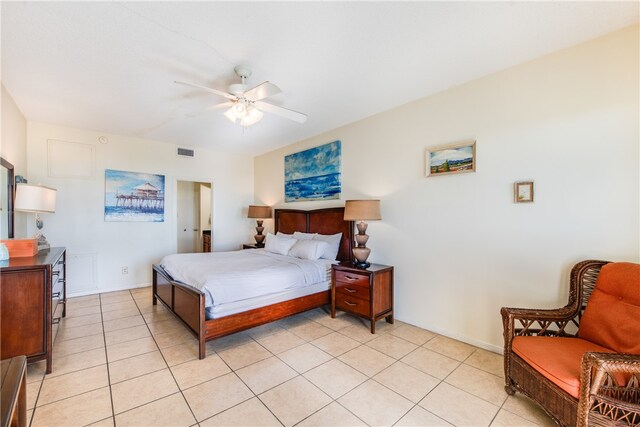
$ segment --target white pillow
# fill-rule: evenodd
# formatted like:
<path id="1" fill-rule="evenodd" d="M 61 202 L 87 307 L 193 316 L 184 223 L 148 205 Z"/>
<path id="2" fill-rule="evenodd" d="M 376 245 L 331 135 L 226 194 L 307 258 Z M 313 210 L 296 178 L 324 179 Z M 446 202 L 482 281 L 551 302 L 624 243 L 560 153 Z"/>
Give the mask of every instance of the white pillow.
<path id="1" fill-rule="evenodd" d="M 313 260 L 317 260 L 329 249 L 329 245 L 327 242 L 315 240 L 298 240 L 289 251 L 289 255 L 295 257 L 303 259 Z"/>
<path id="2" fill-rule="evenodd" d="M 297 231 L 293 233 L 293 238 L 297 239 L 298 240 L 312 240 L 316 235 L 317 237 L 317 233 L 307 233 L 297 232 Z"/>
<path id="3" fill-rule="evenodd" d="M 288 255 L 289 251 L 292 247 L 297 241 L 296 239 L 290 238 L 281 237 L 270 233 L 267 233 L 265 248 L 266 251 L 282 255 Z"/>
<path id="4" fill-rule="evenodd" d="M 333 235 L 326 235 L 318 234 L 314 236 L 314 240 L 319 241 L 323 241 L 328 243 L 328 247 L 324 254 L 320 257 L 324 259 L 335 260 L 337 256 L 339 249 L 342 233 L 338 233 Z"/>
<path id="5" fill-rule="evenodd" d="M 279 231 L 276 234 L 276 236 L 286 238 L 292 238 L 293 236 L 293 234 L 286 234 Z"/>

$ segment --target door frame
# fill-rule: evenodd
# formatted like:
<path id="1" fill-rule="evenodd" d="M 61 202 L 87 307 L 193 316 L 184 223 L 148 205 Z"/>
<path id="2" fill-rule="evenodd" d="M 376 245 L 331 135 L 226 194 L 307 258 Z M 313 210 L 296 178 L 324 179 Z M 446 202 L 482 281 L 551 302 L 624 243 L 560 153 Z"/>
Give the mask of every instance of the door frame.
<path id="1" fill-rule="evenodd" d="M 214 182 L 209 179 L 201 179 L 190 177 L 176 177 L 172 180 L 173 198 L 172 208 L 173 206 L 172 218 L 174 225 L 173 229 L 174 237 L 174 252 L 177 253 L 178 245 L 177 220 L 178 198 L 178 181 L 184 181 L 198 183 L 205 183 L 211 185 L 211 233 L 212 237 L 211 242 L 211 252 L 214 248 L 214 238 L 213 240 L 215 219 L 214 210 L 215 203 Z"/>

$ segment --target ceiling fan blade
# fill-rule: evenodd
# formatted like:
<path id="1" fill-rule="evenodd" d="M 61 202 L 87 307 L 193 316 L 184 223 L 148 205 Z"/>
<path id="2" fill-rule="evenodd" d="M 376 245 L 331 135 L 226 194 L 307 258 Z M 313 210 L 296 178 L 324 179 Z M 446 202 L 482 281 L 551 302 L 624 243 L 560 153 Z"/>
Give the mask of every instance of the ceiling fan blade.
<path id="1" fill-rule="evenodd" d="M 261 101 L 257 101 L 253 104 L 258 108 L 267 112 L 275 114 L 291 120 L 295 121 L 299 123 L 304 123 L 307 119 L 307 115 L 288 109 Z"/>
<path id="2" fill-rule="evenodd" d="M 218 90 L 204 86 L 192 83 L 181 81 L 175 81 L 175 83 L 193 87 L 204 90 L 217 95 L 230 99 L 234 101 L 238 99 L 237 97 L 229 93 Z"/>
<path id="3" fill-rule="evenodd" d="M 251 101 L 258 101 L 276 94 L 280 93 L 281 91 L 277 86 L 269 82 L 270 81 L 266 81 L 251 89 L 247 90 L 244 94 L 245 98 Z"/>
<path id="4" fill-rule="evenodd" d="M 231 101 L 227 101 L 227 102 L 217 104 L 207 107 L 205 110 L 197 112 L 189 113 L 185 114 L 185 116 L 191 118 L 195 118 L 200 116 L 206 113 L 211 111 L 220 109 L 233 106 L 235 102 Z"/>
<path id="5" fill-rule="evenodd" d="M 208 111 L 215 110 L 223 108 L 228 108 L 234 105 L 236 103 L 233 101 L 228 101 L 226 102 L 225 102 L 213 105 L 205 109 L 207 110 L 204 111 Z"/>

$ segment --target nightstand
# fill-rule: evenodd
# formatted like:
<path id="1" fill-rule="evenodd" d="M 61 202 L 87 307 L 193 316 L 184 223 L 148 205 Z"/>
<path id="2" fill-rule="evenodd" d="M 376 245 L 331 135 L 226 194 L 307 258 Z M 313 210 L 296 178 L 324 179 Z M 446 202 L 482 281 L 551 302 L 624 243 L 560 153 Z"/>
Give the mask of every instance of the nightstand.
<path id="1" fill-rule="evenodd" d="M 366 269 L 354 267 L 351 263 L 343 263 L 332 265 L 331 310 L 331 315 L 334 319 L 336 308 L 359 316 L 368 319 L 371 323 L 371 334 L 375 333 L 375 322 L 384 316 L 387 322 L 393 324 L 393 287 L 394 267 L 377 264 L 372 264 Z"/>
<path id="2" fill-rule="evenodd" d="M 254 243 L 250 244 L 243 244 L 243 250 L 246 249 L 253 249 L 264 248 L 264 245 L 260 246 L 257 245 L 257 243 Z"/>

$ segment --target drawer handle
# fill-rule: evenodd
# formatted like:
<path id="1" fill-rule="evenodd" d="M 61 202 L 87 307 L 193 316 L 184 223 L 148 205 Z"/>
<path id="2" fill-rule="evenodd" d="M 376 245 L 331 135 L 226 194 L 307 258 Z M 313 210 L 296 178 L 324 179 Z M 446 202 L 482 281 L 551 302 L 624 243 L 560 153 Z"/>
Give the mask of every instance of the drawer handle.
<path id="1" fill-rule="evenodd" d="M 59 298 L 61 294 L 61 292 L 56 292 L 52 294 L 52 298 Z"/>
<path id="2" fill-rule="evenodd" d="M 59 316 L 58 318 L 54 318 L 52 319 L 52 323 L 53 325 L 58 324 L 59 324 L 61 319 Z"/>
<path id="3" fill-rule="evenodd" d="M 344 289 L 348 292 L 352 293 L 356 293 L 358 291 L 356 290 L 355 290 L 348 288 L 345 287 Z"/>
<path id="4" fill-rule="evenodd" d="M 358 280 L 358 278 L 357 277 L 345 276 L 346 279 L 352 281 Z"/>
<path id="5" fill-rule="evenodd" d="M 350 303 L 350 302 L 345 300 L 344 302 L 346 302 L 344 303 L 350 306 L 354 306 L 358 305 L 354 303 Z"/>

